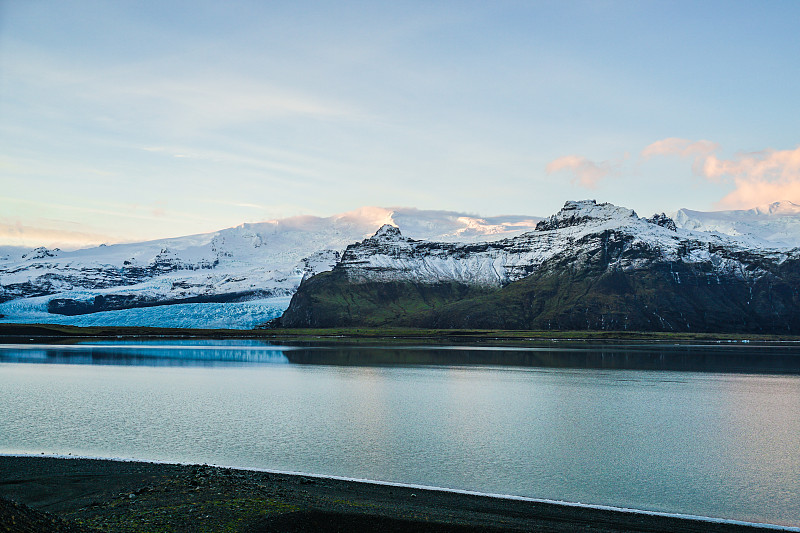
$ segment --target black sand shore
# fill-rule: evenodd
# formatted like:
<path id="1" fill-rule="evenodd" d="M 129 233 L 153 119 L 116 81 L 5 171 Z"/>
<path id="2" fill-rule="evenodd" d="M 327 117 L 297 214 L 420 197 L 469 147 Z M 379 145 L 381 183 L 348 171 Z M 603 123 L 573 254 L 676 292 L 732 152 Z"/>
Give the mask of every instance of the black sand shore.
<path id="1" fill-rule="evenodd" d="M 766 531 L 759 527 L 570 506 L 340 480 L 211 467 L 100 460 L 0 456 L 0 532 L 160 531 L 201 532 L 209 531 L 256 532 L 423 531 L 449 533 L 516 531 L 559 532 L 743 532 Z"/>

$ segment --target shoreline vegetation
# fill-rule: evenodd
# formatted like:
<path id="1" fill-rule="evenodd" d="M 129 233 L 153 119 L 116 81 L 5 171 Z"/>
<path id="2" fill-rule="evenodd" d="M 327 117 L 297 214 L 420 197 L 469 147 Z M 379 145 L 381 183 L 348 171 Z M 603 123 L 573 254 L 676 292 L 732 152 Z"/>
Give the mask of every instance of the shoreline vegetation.
<path id="1" fill-rule="evenodd" d="M 582 330 L 536 330 L 462 329 L 391 328 L 288 328 L 240 330 L 236 329 L 207 329 L 103 326 L 73 326 L 69 325 L 0 323 L 0 339 L 20 337 L 49 338 L 146 338 L 289 340 L 326 340 L 334 341 L 342 339 L 350 341 L 371 340 L 386 342 L 408 340 L 442 341 L 480 342 L 572 340 L 623 341 L 711 342 L 761 342 L 800 343 L 800 335 L 715 333 L 711 332 L 661 332 Z"/>
<path id="2" fill-rule="evenodd" d="M 36 531 L 47 533 L 170 531 L 290 532 L 379 531 L 383 533 L 410 531 L 453 533 L 531 531 L 563 532 L 581 530 L 599 533 L 634 532 L 685 532 L 740 533 L 776 530 L 799 531 L 793 528 L 583 506 L 471 494 L 441 490 L 312 476 L 197 465 L 185 465 L 112 460 L 22 456 L 0 456 L 0 531 Z"/>

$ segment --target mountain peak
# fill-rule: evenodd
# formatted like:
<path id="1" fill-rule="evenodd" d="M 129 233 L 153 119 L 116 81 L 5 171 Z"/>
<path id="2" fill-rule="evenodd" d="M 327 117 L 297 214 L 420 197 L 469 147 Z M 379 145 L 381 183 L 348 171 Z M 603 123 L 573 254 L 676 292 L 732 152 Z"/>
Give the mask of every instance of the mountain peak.
<path id="1" fill-rule="evenodd" d="M 590 221 L 605 221 L 615 219 L 621 220 L 638 217 L 633 210 L 608 203 L 598 203 L 594 200 L 582 200 L 580 201 L 567 201 L 559 212 L 539 222 L 536 226 L 536 230 L 545 231 L 580 225 Z"/>
<path id="2" fill-rule="evenodd" d="M 783 201 L 779 201 L 768 204 L 755 207 L 751 211 L 757 214 L 776 215 L 793 215 L 800 214 L 800 205 L 790 201 L 785 200 Z"/>
<path id="3" fill-rule="evenodd" d="M 399 228 L 393 225 L 389 224 L 385 224 L 381 226 L 371 238 L 371 239 L 375 239 L 387 241 L 394 241 L 400 239 L 402 236 Z"/>
<path id="4" fill-rule="evenodd" d="M 51 258 L 57 257 L 60 251 L 59 247 L 51 250 L 43 246 L 31 250 L 29 253 L 22 255 L 22 259 L 34 260 L 38 259 Z"/>
<path id="5" fill-rule="evenodd" d="M 667 216 L 664 212 L 654 214 L 651 218 L 645 219 L 648 222 L 659 226 L 664 227 L 672 231 L 676 231 L 677 227 L 673 219 Z"/>

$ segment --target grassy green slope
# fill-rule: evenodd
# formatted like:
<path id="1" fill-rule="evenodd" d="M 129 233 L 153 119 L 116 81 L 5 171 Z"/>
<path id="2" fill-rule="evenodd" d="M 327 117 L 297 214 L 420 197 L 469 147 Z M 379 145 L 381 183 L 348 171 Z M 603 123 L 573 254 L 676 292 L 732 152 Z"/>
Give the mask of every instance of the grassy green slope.
<path id="1" fill-rule="evenodd" d="M 313 277 L 302 285 L 282 319 L 283 327 L 343 327 L 406 326 L 449 329 L 587 330 L 760 333 L 792 334 L 800 332 L 800 299 L 797 288 L 800 284 L 796 264 L 777 277 L 770 274 L 753 283 L 731 276 L 722 279 L 694 264 L 663 263 L 628 272 L 608 268 L 601 262 L 577 270 L 560 265 L 552 265 L 522 280 L 494 290 L 454 283 L 434 285 L 403 282 L 350 283 L 343 274 L 336 271 Z"/>
<path id="2" fill-rule="evenodd" d="M 292 303 L 281 319 L 282 327 L 356 327 L 413 326 L 424 327 L 429 320 L 428 313 L 439 309 L 453 302 L 472 299 L 487 295 L 491 289 L 455 283 L 445 283 L 433 285 L 419 285 L 403 282 L 383 282 L 350 283 L 342 273 L 335 271 L 323 273 L 306 280 L 292 299 Z"/>

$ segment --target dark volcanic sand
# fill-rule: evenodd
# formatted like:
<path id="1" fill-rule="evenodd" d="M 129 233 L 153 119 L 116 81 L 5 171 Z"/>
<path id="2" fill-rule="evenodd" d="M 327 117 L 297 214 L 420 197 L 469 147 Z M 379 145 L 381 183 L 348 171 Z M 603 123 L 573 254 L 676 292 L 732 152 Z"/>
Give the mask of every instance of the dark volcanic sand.
<path id="1" fill-rule="evenodd" d="M 319 478 L 208 467 L 98 460 L 0 456 L 0 532 L 154 531 L 298 532 L 303 531 L 335 532 L 372 531 L 384 533 L 414 531 L 453 533 L 508 531 L 567 532 L 741 532 L 764 531 L 760 528 L 576 507 Z"/>

